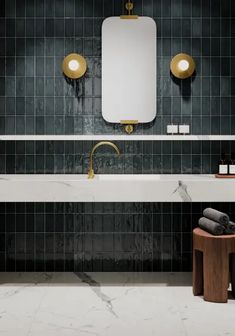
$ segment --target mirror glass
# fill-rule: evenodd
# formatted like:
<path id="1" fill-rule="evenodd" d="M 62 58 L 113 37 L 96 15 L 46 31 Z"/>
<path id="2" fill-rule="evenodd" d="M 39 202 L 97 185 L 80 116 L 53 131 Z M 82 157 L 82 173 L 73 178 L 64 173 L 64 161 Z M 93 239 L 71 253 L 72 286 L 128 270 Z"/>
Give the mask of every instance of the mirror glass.
<path id="1" fill-rule="evenodd" d="M 119 17 L 111 17 L 104 20 L 102 27 L 102 113 L 103 117 L 107 122 L 114 123 L 124 123 L 121 121 L 134 121 L 140 123 L 145 123 L 150 122 L 156 117 L 156 25 L 154 20 L 148 17 L 139 17 L 136 19 L 123 19 Z"/>

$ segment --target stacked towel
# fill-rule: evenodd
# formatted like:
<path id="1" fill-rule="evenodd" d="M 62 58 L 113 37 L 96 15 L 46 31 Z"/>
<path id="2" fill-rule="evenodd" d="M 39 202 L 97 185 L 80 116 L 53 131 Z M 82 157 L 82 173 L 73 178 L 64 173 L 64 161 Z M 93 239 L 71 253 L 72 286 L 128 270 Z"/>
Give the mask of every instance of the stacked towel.
<path id="1" fill-rule="evenodd" d="M 204 217 L 200 218 L 199 221 L 199 227 L 200 227 L 204 230 L 214 235 L 231 234 L 235 234 L 235 223 L 232 222 L 227 214 L 224 213 L 219 211 L 212 208 L 206 208 L 203 212 Z"/>
<path id="2" fill-rule="evenodd" d="M 223 226 L 216 222 L 204 217 L 203 217 L 199 219 L 199 227 L 204 230 L 214 235 L 221 235 L 223 234 L 225 229 L 224 228 Z"/>
<path id="3" fill-rule="evenodd" d="M 212 208 L 206 208 L 203 212 L 204 217 L 205 217 L 214 221 L 221 224 L 221 225 L 226 226 L 228 225 L 229 221 L 230 220 L 228 215 L 224 213 L 219 211 Z"/>
<path id="4" fill-rule="evenodd" d="M 228 224 L 226 228 L 225 226 L 225 233 L 228 234 L 235 234 L 235 223 L 234 223 L 231 221 L 230 220 Z"/>

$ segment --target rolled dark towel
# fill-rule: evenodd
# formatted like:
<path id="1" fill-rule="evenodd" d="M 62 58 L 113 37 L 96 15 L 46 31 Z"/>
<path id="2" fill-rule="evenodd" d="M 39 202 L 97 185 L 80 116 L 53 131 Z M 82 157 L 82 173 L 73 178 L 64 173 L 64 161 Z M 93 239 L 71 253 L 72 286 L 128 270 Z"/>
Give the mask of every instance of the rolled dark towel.
<path id="1" fill-rule="evenodd" d="M 219 223 L 224 226 L 228 225 L 228 224 L 230 220 L 228 215 L 224 213 L 219 211 L 212 208 L 205 208 L 203 212 L 204 217 L 205 217 L 211 220 Z"/>
<path id="2" fill-rule="evenodd" d="M 221 235 L 223 234 L 225 229 L 222 225 L 217 222 L 216 222 L 204 217 L 201 217 L 199 220 L 199 227 L 204 230 L 214 235 Z"/>
<path id="3" fill-rule="evenodd" d="M 225 229 L 224 233 L 227 234 L 235 234 L 235 223 L 231 221 L 230 220 L 228 224 L 225 228 Z"/>
<path id="4" fill-rule="evenodd" d="M 229 221 L 228 226 L 229 229 L 234 230 L 235 230 L 235 223 L 231 221 Z"/>

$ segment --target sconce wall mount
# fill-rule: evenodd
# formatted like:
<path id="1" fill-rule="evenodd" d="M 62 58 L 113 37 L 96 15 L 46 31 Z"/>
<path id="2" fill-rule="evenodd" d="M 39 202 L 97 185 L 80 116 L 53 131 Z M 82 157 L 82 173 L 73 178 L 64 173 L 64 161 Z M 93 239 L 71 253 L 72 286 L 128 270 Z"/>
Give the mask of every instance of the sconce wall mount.
<path id="1" fill-rule="evenodd" d="M 87 69 L 87 64 L 85 58 L 81 55 L 73 53 L 71 53 L 64 58 L 62 67 L 63 71 L 63 72 L 68 78 L 75 79 L 81 78 L 85 73 Z"/>
<path id="2" fill-rule="evenodd" d="M 194 72 L 196 67 L 193 58 L 189 55 L 184 53 L 180 53 L 173 57 L 172 61 L 171 59 L 170 69 L 173 75 L 178 78 L 181 79 L 185 79 L 191 77 Z"/>

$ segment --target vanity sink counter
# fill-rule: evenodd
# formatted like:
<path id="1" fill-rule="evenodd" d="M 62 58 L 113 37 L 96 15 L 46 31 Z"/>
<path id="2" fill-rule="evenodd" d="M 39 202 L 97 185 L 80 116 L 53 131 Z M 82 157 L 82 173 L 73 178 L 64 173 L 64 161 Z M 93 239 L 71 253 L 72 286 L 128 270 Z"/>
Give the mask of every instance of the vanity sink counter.
<path id="1" fill-rule="evenodd" d="M 94 179 L 88 179 L 86 175 L 68 175 L 61 174 L 45 175 L 41 174 L 35 175 L 9 175 L 0 175 L 0 202 L 233 202 L 235 199 L 235 179 L 216 179 L 214 175 L 188 174 L 158 175 L 154 174 L 142 175 L 129 175 L 125 174 L 115 175 L 95 175 Z"/>

